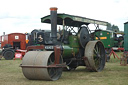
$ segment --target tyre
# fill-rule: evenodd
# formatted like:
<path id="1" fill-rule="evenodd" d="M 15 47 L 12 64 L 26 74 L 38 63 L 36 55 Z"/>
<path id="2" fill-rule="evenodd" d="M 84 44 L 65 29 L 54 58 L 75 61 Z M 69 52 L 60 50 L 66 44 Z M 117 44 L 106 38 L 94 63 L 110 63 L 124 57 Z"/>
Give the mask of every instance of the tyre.
<path id="1" fill-rule="evenodd" d="M 8 49 L 4 51 L 3 54 L 4 58 L 7 60 L 11 60 L 15 57 L 14 56 L 15 53 L 13 49 Z"/>

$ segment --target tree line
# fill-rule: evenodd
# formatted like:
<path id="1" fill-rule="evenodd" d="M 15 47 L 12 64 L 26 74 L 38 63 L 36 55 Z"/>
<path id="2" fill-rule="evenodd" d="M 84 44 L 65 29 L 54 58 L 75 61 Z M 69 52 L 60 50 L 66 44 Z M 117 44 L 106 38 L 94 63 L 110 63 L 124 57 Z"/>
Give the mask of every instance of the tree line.
<path id="1" fill-rule="evenodd" d="M 119 26 L 113 25 L 110 24 L 112 23 L 108 23 L 106 30 L 110 30 L 115 32 L 119 32 L 120 31 L 118 27 Z"/>

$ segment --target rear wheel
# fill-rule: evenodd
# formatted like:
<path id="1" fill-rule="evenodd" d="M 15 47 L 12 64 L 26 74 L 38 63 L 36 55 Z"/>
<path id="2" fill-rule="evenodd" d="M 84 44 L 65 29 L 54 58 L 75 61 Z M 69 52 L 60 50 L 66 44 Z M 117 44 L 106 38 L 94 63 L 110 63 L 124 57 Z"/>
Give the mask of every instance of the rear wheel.
<path id="1" fill-rule="evenodd" d="M 85 63 L 87 67 L 88 70 L 93 71 L 102 71 L 105 65 L 105 50 L 103 45 L 102 42 L 98 41 L 89 41 L 86 46 L 85 49 L 85 55 L 84 53 L 85 57 Z"/>

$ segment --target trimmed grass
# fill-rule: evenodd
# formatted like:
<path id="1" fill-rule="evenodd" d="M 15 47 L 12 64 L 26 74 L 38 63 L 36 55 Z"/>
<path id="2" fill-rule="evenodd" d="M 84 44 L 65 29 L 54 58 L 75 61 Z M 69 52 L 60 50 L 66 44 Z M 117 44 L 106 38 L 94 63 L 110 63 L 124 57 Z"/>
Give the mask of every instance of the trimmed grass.
<path id="1" fill-rule="evenodd" d="M 30 80 L 26 79 L 23 75 L 22 70 L 19 66 L 21 64 L 22 60 L 18 60 L 20 59 L 13 61 L 15 60 L 4 60 L 3 57 L 1 61 L 0 59 L 0 85 L 127 85 L 128 83 L 128 66 L 120 66 L 120 59 L 119 61 L 116 57 L 114 60 L 113 56 L 111 56 L 111 60 L 108 62 L 107 62 L 105 67 L 103 71 L 101 72 L 88 72 L 85 67 L 79 67 L 74 71 L 63 72 L 61 78 L 59 80 L 55 81 L 50 81 L 34 80 Z M 120 56 L 121 52 L 118 52 L 117 55 Z"/>

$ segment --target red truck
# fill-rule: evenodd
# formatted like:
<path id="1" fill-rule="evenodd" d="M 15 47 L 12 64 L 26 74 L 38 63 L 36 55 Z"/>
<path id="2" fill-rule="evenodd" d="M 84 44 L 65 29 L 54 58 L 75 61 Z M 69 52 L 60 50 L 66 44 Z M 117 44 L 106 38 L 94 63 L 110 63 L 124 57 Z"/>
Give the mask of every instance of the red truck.
<path id="1" fill-rule="evenodd" d="M 0 40 L 1 40 L 2 55 L 2 57 L 3 55 L 6 60 L 10 60 L 14 58 L 15 53 L 17 49 L 24 50 L 26 49 L 26 34 L 20 33 L 10 33 L 12 34 L 2 35 Z"/>

